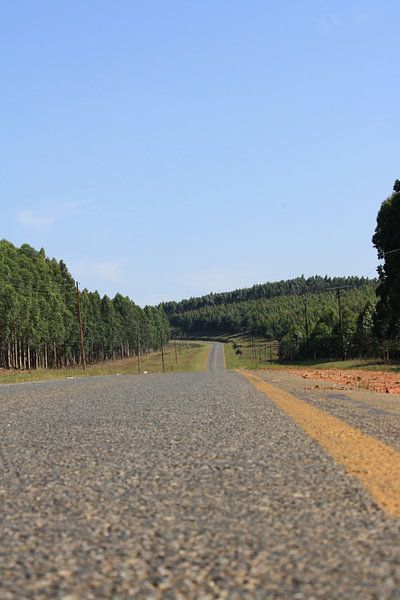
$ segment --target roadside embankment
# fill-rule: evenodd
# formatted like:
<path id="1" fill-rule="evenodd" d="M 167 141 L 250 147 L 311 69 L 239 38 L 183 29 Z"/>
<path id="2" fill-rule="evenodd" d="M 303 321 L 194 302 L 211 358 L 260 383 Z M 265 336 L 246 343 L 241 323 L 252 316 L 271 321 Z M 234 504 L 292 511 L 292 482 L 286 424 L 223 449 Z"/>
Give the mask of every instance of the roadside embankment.
<path id="1" fill-rule="evenodd" d="M 289 371 L 293 374 L 299 375 L 305 379 L 319 380 L 332 383 L 337 390 L 338 387 L 354 389 L 361 388 L 377 392 L 396 394 L 400 394 L 400 373 L 394 373 L 382 371 L 370 371 L 358 369 L 351 370 L 343 369 L 323 369 L 301 368 L 295 368 L 291 367 Z"/>

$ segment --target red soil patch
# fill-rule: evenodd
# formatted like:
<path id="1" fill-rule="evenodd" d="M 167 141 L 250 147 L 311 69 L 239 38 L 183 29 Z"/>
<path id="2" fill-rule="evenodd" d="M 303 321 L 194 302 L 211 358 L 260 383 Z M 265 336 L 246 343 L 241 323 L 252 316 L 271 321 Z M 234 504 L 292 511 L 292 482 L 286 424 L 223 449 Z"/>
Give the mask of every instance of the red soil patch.
<path id="1" fill-rule="evenodd" d="M 339 385 L 352 388 L 362 388 L 377 392 L 381 392 L 391 394 L 400 394 L 400 374 L 377 371 L 344 370 L 336 369 L 319 370 L 308 368 L 306 369 L 302 368 L 291 368 L 290 372 L 301 376 L 305 379 L 316 379 L 328 382 L 332 382 Z"/>

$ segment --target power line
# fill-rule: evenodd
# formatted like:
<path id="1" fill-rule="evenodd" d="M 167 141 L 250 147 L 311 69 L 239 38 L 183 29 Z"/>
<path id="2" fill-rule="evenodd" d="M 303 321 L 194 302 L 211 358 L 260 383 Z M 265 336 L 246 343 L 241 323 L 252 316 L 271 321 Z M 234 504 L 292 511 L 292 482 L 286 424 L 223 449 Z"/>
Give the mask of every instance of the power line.
<path id="1" fill-rule="evenodd" d="M 83 325 L 80 307 L 80 295 L 79 284 L 80 283 L 76 282 L 77 305 L 77 314 L 79 323 L 80 335 L 80 342 L 81 360 L 84 370 L 86 370 L 86 363 L 84 343 Z"/>
<path id="2" fill-rule="evenodd" d="M 3 283 L 10 285 L 13 289 L 18 290 L 23 292 L 36 293 L 49 293 L 70 291 L 74 293 L 76 282 L 74 281 L 70 283 L 56 283 L 53 287 L 35 286 L 29 283 L 25 284 L 18 282 L 16 283 L 10 280 L 3 279 Z"/>
<path id="3" fill-rule="evenodd" d="M 398 252 L 400 252 L 400 247 L 399 249 L 395 249 L 387 252 L 382 252 L 381 254 L 385 256 L 391 254 Z"/>

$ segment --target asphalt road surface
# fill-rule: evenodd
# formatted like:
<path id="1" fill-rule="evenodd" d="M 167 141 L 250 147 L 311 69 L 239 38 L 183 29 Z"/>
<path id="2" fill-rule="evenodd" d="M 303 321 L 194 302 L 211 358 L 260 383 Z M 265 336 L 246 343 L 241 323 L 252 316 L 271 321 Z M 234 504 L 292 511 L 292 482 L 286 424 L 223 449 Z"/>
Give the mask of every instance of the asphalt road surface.
<path id="1" fill-rule="evenodd" d="M 215 343 L 211 348 L 208 359 L 208 363 L 207 368 L 210 373 L 223 372 L 225 369 L 225 360 L 224 349 L 223 344 L 219 343 Z"/>
<path id="2" fill-rule="evenodd" d="M 0 484 L 1 519 L 0 528 L 0 599 L 42 599 L 87 600 L 100 598 L 231 599 L 252 598 L 391 599 L 400 598 L 400 522 L 379 509 L 357 480 L 345 474 L 343 468 L 282 411 L 238 373 L 225 371 L 221 346 L 215 346 L 210 356 L 208 373 L 105 377 L 0 386 L 0 422 L 2 473 Z"/>

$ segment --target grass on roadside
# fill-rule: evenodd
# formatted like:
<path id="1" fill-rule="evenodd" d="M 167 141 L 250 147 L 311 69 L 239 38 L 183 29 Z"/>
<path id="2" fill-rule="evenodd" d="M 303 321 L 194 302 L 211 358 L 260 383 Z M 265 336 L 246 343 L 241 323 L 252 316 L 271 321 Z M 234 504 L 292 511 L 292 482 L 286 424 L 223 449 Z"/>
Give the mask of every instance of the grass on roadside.
<path id="1" fill-rule="evenodd" d="M 259 369 L 281 369 L 302 368 L 319 369 L 323 370 L 328 369 L 338 369 L 347 370 L 358 369 L 371 371 L 400 372 L 400 363 L 387 363 L 380 359 L 375 358 L 363 359 L 354 359 L 343 361 L 339 360 L 329 361 L 324 360 L 314 361 L 301 361 L 290 363 L 279 363 L 277 356 L 277 346 L 276 342 L 272 342 L 272 352 L 269 351 L 270 340 L 259 338 L 240 337 L 240 338 L 231 339 L 225 345 L 226 364 L 228 369 L 239 369 L 241 368 L 254 370 Z"/>
<path id="2" fill-rule="evenodd" d="M 224 345 L 225 351 L 226 363 L 227 369 L 254 369 L 267 368 L 271 366 L 277 367 L 277 342 L 260 338 L 235 337 Z"/>
<path id="3" fill-rule="evenodd" d="M 36 381 L 60 379 L 71 377 L 82 377 L 103 375 L 138 374 L 138 362 L 137 357 L 129 358 L 112 360 L 87 366 L 86 372 L 82 367 L 58 369 L 19 371 L 0 370 L 0 383 L 12 383 Z M 199 342 L 188 342 L 183 343 L 177 342 L 176 347 L 176 355 L 174 344 L 169 344 L 164 350 L 165 372 L 202 371 L 206 370 L 208 354 L 210 348 L 210 344 Z M 140 372 L 157 373 L 162 373 L 162 359 L 161 352 L 154 352 L 140 356 Z"/>
<path id="4" fill-rule="evenodd" d="M 327 361 L 304 361 L 287 364 L 276 365 L 287 369 L 294 368 L 307 368 L 319 370 L 335 369 L 348 370 L 359 370 L 389 372 L 400 372 L 400 367 L 399 363 L 389 363 L 377 358 L 371 358 L 367 359 L 354 359 L 342 361 L 341 360 Z"/>

